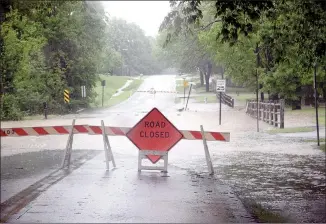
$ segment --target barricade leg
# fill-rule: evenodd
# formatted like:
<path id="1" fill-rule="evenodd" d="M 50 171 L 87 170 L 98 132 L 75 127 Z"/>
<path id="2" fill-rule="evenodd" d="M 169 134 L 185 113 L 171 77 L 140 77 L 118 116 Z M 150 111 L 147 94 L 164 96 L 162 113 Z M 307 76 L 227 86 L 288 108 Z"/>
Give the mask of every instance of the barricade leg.
<path id="1" fill-rule="evenodd" d="M 205 155 L 208 168 L 209 175 L 213 175 L 214 173 L 213 167 L 210 155 L 208 148 L 206 139 L 204 130 L 202 125 L 200 125 L 201 131 L 202 136 L 203 140 Z"/>
<path id="2" fill-rule="evenodd" d="M 64 156 L 62 163 L 61 169 L 62 167 L 62 169 L 67 167 L 68 169 L 70 168 L 71 156 L 72 151 L 73 137 L 74 131 L 75 119 L 73 119 L 72 126 L 72 128 L 71 128 L 67 142 L 67 143 Z"/>
<path id="3" fill-rule="evenodd" d="M 168 161 L 168 154 L 164 156 L 163 155 L 164 163 L 164 168 L 163 172 L 165 173 L 169 172 L 167 171 Z"/>
<path id="4" fill-rule="evenodd" d="M 165 173 L 169 172 L 167 171 L 168 161 L 168 152 L 164 151 L 148 150 L 139 150 L 138 163 L 138 172 L 141 172 L 141 170 L 158 170 L 163 172 Z M 147 155 L 157 155 L 162 156 L 162 157 L 164 161 L 164 165 L 163 167 L 155 166 L 143 166 L 142 163 L 142 159 L 148 158 L 147 157 Z"/>
<path id="5" fill-rule="evenodd" d="M 107 137 L 105 129 L 104 122 L 105 121 L 101 120 L 102 133 L 103 139 L 104 147 L 106 162 L 106 169 L 109 170 L 109 162 L 112 161 L 113 166 L 116 167 L 116 166 L 113 155 L 109 141 L 108 137 Z"/>

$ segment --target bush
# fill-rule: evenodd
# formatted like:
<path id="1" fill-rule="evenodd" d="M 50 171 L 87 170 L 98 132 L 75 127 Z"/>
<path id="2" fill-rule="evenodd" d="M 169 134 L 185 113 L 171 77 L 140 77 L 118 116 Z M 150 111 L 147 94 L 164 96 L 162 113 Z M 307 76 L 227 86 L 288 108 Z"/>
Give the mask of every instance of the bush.
<path id="1" fill-rule="evenodd" d="M 19 109 L 18 102 L 15 96 L 11 94 L 6 94 L 2 96 L 1 101 L 1 113 L 0 111 L 1 116 L 1 120 L 21 120 L 23 116 L 23 112 Z"/>

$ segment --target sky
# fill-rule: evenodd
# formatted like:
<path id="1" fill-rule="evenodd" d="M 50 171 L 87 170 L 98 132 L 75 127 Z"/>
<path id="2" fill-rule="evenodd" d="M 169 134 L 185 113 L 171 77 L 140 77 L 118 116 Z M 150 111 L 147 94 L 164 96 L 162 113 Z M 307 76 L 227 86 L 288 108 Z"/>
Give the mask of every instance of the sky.
<path id="1" fill-rule="evenodd" d="M 157 35 L 159 27 L 164 18 L 170 10 L 169 1 L 103 1 L 104 9 L 113 17 L 117 17 L 125 20 L 128 22 L 132 22 L 138 25 L 144 30 L 146 35 L 155 37 Z"/>

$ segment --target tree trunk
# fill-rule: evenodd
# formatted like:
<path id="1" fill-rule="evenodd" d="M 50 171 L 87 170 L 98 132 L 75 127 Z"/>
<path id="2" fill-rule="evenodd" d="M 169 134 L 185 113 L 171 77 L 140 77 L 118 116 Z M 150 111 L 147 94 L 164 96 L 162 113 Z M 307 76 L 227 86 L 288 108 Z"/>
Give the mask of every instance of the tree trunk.
<path id="1" fill-rule="evenodd" d="M 260 92 L 260 95 L 261 101 L 264 101 L 264 92 Z M 263 88 L 263 84 L 259 84 L 259 89 L 262 89 Z"/>
<path id="2" fill-rule="evenodd" d="M 205 75 L 206 88 L 206 92 L 209 92 L 209 81 L 212 71 L 212 65 L 210 61 L 208 61 L 207 66 L 207 73 Z"/>
<path id="3" fill-rule="evenodd" d="M 278 94 L 270 94 L 269 99 L 270 100 L 274 101 L 279 100 Z"/>
<path id="4" fill-rule="evenodd" d="M 204 84 L 204 76 L 202 70 L 200 70 L 200 81 L 202 87 Z"/>
<path id="5" fill-rule="evenodd" d="M 205 82 L 206 86 L 205 84 L 206 88 L 206 92 L 209 92 L 209 81 L 210 75 L 208 72 L 205 76 Z"/>

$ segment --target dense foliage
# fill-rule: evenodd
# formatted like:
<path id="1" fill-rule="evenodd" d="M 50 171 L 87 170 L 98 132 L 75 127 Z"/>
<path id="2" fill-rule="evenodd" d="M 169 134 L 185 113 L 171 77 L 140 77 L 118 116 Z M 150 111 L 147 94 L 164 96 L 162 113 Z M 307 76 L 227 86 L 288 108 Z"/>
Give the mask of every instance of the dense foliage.
<path id="1" fill-rule="evenodd" d="M 51 113 L 62 113 L 81 107 L 87 107 L 94 97 L 93 89 L 98 78 L 98 74 L 116 74 L 120 75 L 149 74 L 157 72 L 160 68 L 152 56 L 153 39 L 145 36 L 143 31 L 137 25 L 125 23 L 125 21 L 109 18 L 100 2 L 74 1 L 38 1 L 2 0 L 0 7 L 1 16 L 0 45 L 1 101 L 1 119 L 20 119 L 23 115 L 42 113 L 43 109 L 43 102 L 46 102 Z M 64 103 L 63 96 L 63 89 L 69 89 L 71 94 L 71 101 L 69 105 Z M 86 85 L 87 98 L 81 98 L 80 86 Z"/>
<path id="2" fill-rule="evenodd" d="M 198 58 L 205 52 L 214 64 L 223 65 L 227 76 L 239 84 L 251 87 L 256 85 L 256 76 L 258 75 L 259 85 L 262 92 L 267 92 L 276 99 L 280 97 L 294 101 L 300 99 L 303 87 L 312 89 L 314 67 L 317 63 L 317 82 L 319 94 L 326 96 L 325 74 L 326 58 L 326 2 L 313 0 L 286 1 L 278 0 L 254 1 L 227 1 L 219 0 L 206 2 L 194 0 L 190 1 L 171 1 L 171 11 L 164 20 L 161 26 L 161 35 L 164 40 L 161 44 L 167 52 L 179 62 L 179 67 L 184 68 L 183 61 L 179 57 L 189 55 L 183 46 L 193 49 L 201 49 Z M 178 45 L 183 50 L 177 55 L 169 50 L 169 45 Z M 196 41 L 191 45 L 187 44 L 188 39 L 184 36 L 189 36 Z M 195 66 L 195 63 L 187 67 Z"/>

